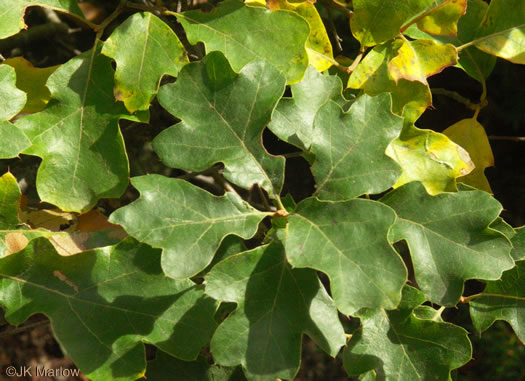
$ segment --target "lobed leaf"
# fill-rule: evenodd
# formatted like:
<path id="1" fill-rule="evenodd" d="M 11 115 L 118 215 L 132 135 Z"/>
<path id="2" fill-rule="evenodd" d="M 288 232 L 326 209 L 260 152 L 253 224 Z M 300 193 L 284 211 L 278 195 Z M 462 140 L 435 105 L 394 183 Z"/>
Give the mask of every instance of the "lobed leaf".
<path id="1" fill-rule="evenodd" d="M 202 62 L 189 64 L 182 70 L 176 83 L 163 86 L 159 92 L 159 103 L 182 122 L 163 131 L 153 140 L 153 147 L 165 164 L 175 168 L 182 168 L 193 171 L 202 171 L 221 161 L 225 166 L 224 175 L 226 179 L 244 188 L 250 188 L 256 183 L 267 190 L 271 197 L 278 198 L 283 184 L 284 170 L 284 158 L 269 155 L 262 145 L 262 132 L 266 124 L 270 121 L 272 112 L 284 91 L 285 79 L 275 68 L 266 62 L 249 63 L 237 75 L 231 68 L 224 56 L 218 52 L 213 52 L 204 58 Z"/>
<path id="2" fill-rule="evenodd" d="M 311 65 L 307 70 L 303 79 L 299 82 L 290 86 L 293 97 L 282 97 L 275 109 L 270 122 L 268 128 L 281 139 L 305 151 L 309 151 L 313 142 L 316 138 L 314 131 L 314 118 L 321 107 L 328 102 L 332 101 L 342 107 L 347 103 L 342 94 L 342 84 L 340 79 L 336 76 L 321 75 Z"/>
<path id="3" fill-rule="evenodd" d="M 453 141 L 467 151 L 475 166 L 472 172 L 460 179 L 461 182 L 492 194 L 490 185 L 484 173 L 485 168 L 494 166 L 494 158 L 490 144 L 484 128 L 476 119 L 463 119 L 444 130 L 443 134 L 447 136 Z"/>
<path id="4" fill-rule="evenodd" d="M 390 142 L 398 136 L 402 128 L 403 120 L 391 112 L 391 97 L 387 94 L 382 94 L 375 97 L 364 95 L 357 99 L 346 114 L 333 100 L 328 102 L 320 108 L 315 117 L 311 139 L 312 143 L 311 150 L 317 157 L 311 169 L 316 181 L 316 193 L 321 199 L 342 201 L 350 199 L 363 194 L 379 193 L 391 187 L 400 175 L 399 168 L 395 162 L 385 155 L 385 151 Z"/>
<path id="5" fill-rule="evenodd" d="M 451 379 L 450 370 L 458 368 L 468 362 L 471 358 L 472 350 L 467 331 L 460 327 L 450 323 L 426 319 L 416 316 L 415 311 L 425 300 L 424 296 L 419 290 L 406 285 L 403 290 L 403 298 L 397 310 L 387 311 L 381 309 L 361 311 L 360 316 L 362 327 L 358 332 L 353 334 L 349 343 L 344 352 L 344 366 L 349 375 L 357 375 L 372 371 L 377 375 L 373 379 L 389 381 L 420 380 L 441 380 L 446 381 Z"/>
<path id="6" fill-rule="evenodd" d="M 279 233 L 286 249 L 286 254 L 292 266 L 313 268 L 327 274 L 330 280 L 332 296 L 339 310 L 345 314 L 351 315 L 362 308 L 393 308 L 400 302 L 401 290 L 407 278 L 407 272 L 402 260 L 393 249 L 387 240 L 388 232 L 396 217 L 392 210 L 379 202 L 357 199 L 344 202 L 323 202 L 310 198 L 301 202 L 288 218 L 288 224 L 285 229 Z"/>
<path id="7" fill-rule="evenodd" d="M 124 102 L 127 109 L 131 112 L 138 110 L 147 110 L 153 97 L 157 92 L 161 77 L 165 74 L 177 76 L 181 68 L 189 62 L 185 49 L 177 36 L 169 26 L 153 14 L 148 12 L 134 14 L 116 28 L 104 44 L 102 53 L 116 61 L 117 65 L 115 76 L 115 98 Z"/>
<path id="8" fill-rule="evenodd" d="M 216 362 L 221 365 L 230 366 L 241 364 L 248 379 L 271 379 L 280 378 L 293 379 L 299 368 L 302 333 L 306 333 L 326 352 L 334 357 L 345 343 L 345 336 L 333 302 L 313 270 L 309 269 L 292 269 L 286 260 L 282 246 L 276 242 L 228 258 L 215 266 L 206 277 L 206 293 L 218 300 L 237 303 L 237 309 L 224 320 L 215 333 L 211 342 L 211 351 Z"/>
<path id="9" fill-rule="evenodd" d="M 32 240 L 23 251 L 0 259 L 0 304 L 4 307 L 6 320 L 13 325 L 20 324 L 33 314 L 42 313 L 49 317 L 54 334 L 64 351 L 87 377 L 96 380 L 134 380 L 144 374 L 146 365 L 143 342 L 148 342 L 177 357 L 188 360 L 196 358 L 201 348 L 207 343 L 216 327 L 213 317 L 217 306 L 213 300 L 203 295 L 203 288 L 188 280 L 173 280 L 165 277 L 160 267 L 160 252 L 128 239 L 115 246 L 89 251 L 71 257 L 60 257 L 46 238 Z"/>
<path id="10" fill-rule="evenodd" d="M 506 236 L 488 227 L 498 216 L 502 209 L 501 205 L 486 192 L 475 190 L 452 193 L 443 193 L 436 196 L 429 196 L 423 186 L 416 181 L 395 190 L 384 196 L 381 201 L 394 209 L 399 218 L 390 231 L 390 242 L 406 241 L 409 247 L 414 268 L 416 280 L 420 288 L 431 302 L 447 306 L 454 306 L 462 294 L 464 281 L 468 279 L 481 279 L 494 280 L 499 278 L 504 271 L 514 267 L 514 262 L 510 256 L 511 246 Z"/>
<path id="11" fill-rule="evenodd" d="M 412 126 L 405 128 L 402 134 L 389 145 L 386 154 L 397 162 L 402 169 L 401 175 L 394 186 L 396 188 L 413 181 L 420 181 L 431 196 L 446 191 L 457 191 L 456 178 L 467 175 L 474 169 L 474 165 L 467 151 L 453 142 L 446 135 L 429 130 L 422 130 Z"/>
<path id="12" fill-rule="evenodd" d="M 129 168 L 123 139 L 117 122 L 122 118 L 130 118 L 121 103 L 116 103 L 113 94 L 114 75 L 110 59 L 100 54 L 100 48 L 94 48 L 66 62 L 50 76 L 47 83 L 52 97 L 46 108 L 41 112 L 23 117 L 17 120 L 16 125 L 28 136 L 32 144 L 24 153 L 41 157 L 42 161 L 37 174 L 37 190 L 41 200 L 54 204 L 64 211 L 84 212 L 92 208 L 100 198 L 111 197 L 119 197 L 127 187 Z"/>
<path id="13" fill-rule="evenodd" d="M 310 29 L 307 21 L 293 12 L 279 10 L 272 11 L 259 7 L 253 7 L 245 6 L 241 0 L 228 0 L 223 2 L 211 12 L 189 11 L 177 15 L 178 20 L 183 26 L 190 43 L 204 42 L 207 53 L 218 50 L 224 53 L 234 70 L 238 72 L 247 64 L 253 61 L 265 60 L 272 64 L 285 75 L 288 83 L 298 82 L 303 76 L 309 61 L 305 45 L 310 33 Z"/>
<path id="14" fill-rule="evenodd" d="M 505 272 L 499 281 L 488 282 L 487 286 L 480 296 L 470 302 L 470 313 L 474 326 L 478 332 L 482 332 L 486 330 L 497 320 L 504 320 L 509 323 L 520 340 L 525 344 L 525 314 L 522 313 L 525 308 L 525 261 L 518 261 L 513 269 Z"/>
<path id="15" fill-rule="evenodd" d="M 250 238 L 256 233 L 259 222 L 269 213 L 257 211 L 235 194 L 229 192 L 225 196 L 217 197 L 183 180 L 170 178 L 158 175 L 148 175 L 134 178 L 130 182 L 141 194 L 140 198 L 129 205 L 116 210 L 110 217 L 110 222 L 122 225 L 127 232 L 138 240 L 163 249 L 161 264 L 164 272 L 169 276 L 175 278 L 183 278 L 193 276 L 202 270 L 210 263 L 222 240 L 231 233 L 246 239 Z"/>

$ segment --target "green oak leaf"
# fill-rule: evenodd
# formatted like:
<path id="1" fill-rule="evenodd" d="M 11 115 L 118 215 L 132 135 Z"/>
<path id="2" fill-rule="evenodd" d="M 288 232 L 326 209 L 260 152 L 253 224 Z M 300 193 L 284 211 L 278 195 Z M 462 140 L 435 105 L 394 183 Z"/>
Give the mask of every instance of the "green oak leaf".
<path id="1" fill-rule="evenodd" d="M 278 198 L 283 184 L 284 168 L 284 158 L 269 155 L 262 145 L 262 132 L 266 124 L 270 121 L 272 112 L 283 93 L 285 85 L 285 79 L 274 67 L 266 62 L 249 63 L 237 75 L 231 68 L 225 57 L 220 52 L 213 52 L 204 58 L 202 62 L 192 63 L 183 68 L 176 83 L 162 86 L 158 96 L 161 106 L 183 121 L 161 132 L 153 141 L 153 147 L 165 164 L 174 168 L 181 168 L 193 171 L 201 171 L 221 161 L 225 164 L 224 175 L 226 179 L 244 188 L 250 188 L 255 183 L 266 189 L 272 198 Z"/>
<path id="2" fill-rule="evenodd" d="M 231 366 L 241 364 L 248 379 L 261 380 L 273 380 L 277 378 L 293 379 L 299 369 L 302 334 L 306 333 L 328 354 L 335 356 L 346 341 L 343 329 L 337 315 L 337 311 L 331 299 L 314 271 L 310 269 L 292 269 L 286 260 L 284 251 L 280 243 L 273 243 L 228 258 L 215 266 L 205 278 L 207 295 L 222 301 L 237 303 L 237 309 L 226 318 L 218 328 L 211 341 L 211 351 L 217 364 Z"/>
<path id="3" fill-rule="evenodd" d="M 488 9 L 483 22 L 474 41 L 477 48 L 485 52 L 518 64 L 525 64 L 525 2 L 521 0 L 492 0 L 489 5 Z"/>
<path id="4" fill-rule="evenodd" d="M 143 380 L 148 381 L 164 381 L 168 380 L 173 381 L 247 381 L 240 367 L 225 367 L 217 365 L 209 365 L 204 357 L 200 357 L 195 361 L 188 362 L 180 360 L 170 356 L 164 352 L 158 351 L 155 359 L 148 362 L 147 372 Z"/>
<path id="5" fill-rule="evenodd" d="M 428 34 L 420 30 L 414 25 L 406 30 L 405 34 L 416 39 L 433 39 L 443 44 L 451 44 L 458 47 L 475 39 L 481 26 L 481 24 L 487 12 L 488 4 L 482 0 L 468 0 L 468 5 L 465 16 L 461 17 L 457 25 L 457 36 L 448 36 Z M 470 76 L 482 83 L 491 73 L 496 63 L 496 57 L 490 55 L 481 51 L 474 47 L 469 47 L 462 49 L 459 53 L 459 59 L 456 66 L 464 70 Z"/>
<path id="6" fill-rule="evenodd" d="M 484 291 L 469 304 L 471 317 L 474 325 L 477 331 L 482 332 L 486 330 L 497 320 L 505 320 L 511 325 L 514 331 L 521 341 L 525 344 L 525 314 L 522 312 L 525 308 L 525 261 L 518 261 L 514 268 L 504 273 L 500 280 L 488 282 L 487 286 Z"/>
<path id="7" fill-rule="evenodd" d="M 26 102 L 26 94 L 16 87 L 16 72 L 10 65 L 0 64 L 0 99 L 3 99 L 0 103 L 0 141 L 10 143 L 0 145 L 0 159 L 12 158 L 17 156 L 21 152 L 28 147 L 31 143 L 25 134 L 17 127 L 8 121 L 18 114 L 23 108 Z"/>
<path id="8" fill-rule="evenodd" d="M 492 224 L 491 222 L 490 228 L 498 231 L 504 235 L 508 240 L 512 242 L 513 239 L 516 235 L 516 230 L 502 218 L 498 217 Z M 461 189 L 459 186 L 458 188 L 463 191 L 475 190 L 476 188 L 468 186 L 468 188 L 462 184 L 461 185 Z"/>
<path id="9" fill-rule="evenodd" d="M 422 319 L 415 314 L 415 309 L 425 301 L 424 295 L 418 290 L 409 286 L 405 286 L 401 303 L 395 311 L 386 311 L 382 309 L 364 310 L 359 315 L 362 325 L 361 329 L 354 334 L 344 352 L 344 367 L 349 375 L 357 375 L 374 370 L 376 375 L 375 379 L 389 381 L 424 380 L 446 381 L 451 380 L 450 371 L 463 365 L 471 359 L 472 350 L 467 331 L 460 327 L 453 324 L 434 320 Z"/>
<path id="10" fill-rule="evenodd" d="M 348 81 L 348 87 L 356 89 L 362 89 L 367 94 L 373 96 L 386 92 L 392 93 L 392 111 L 397 114 L 403 116 L 407 122 L 415 122 L 432 102 L 432 97 L 428 86 L 418 81 L 410 81 L 401 78 L 396 82 L 389 72 L 389 63 L 397 54 L 403 43 L 399 40 L 395 40 L 374 47 L 363 59 L 352 73 Z"/>
<path id="11" fill-rule="evenodd" d="M 50 90 L 52 98 L 43 111 L 17 119 L 16 125 L 31 139 L 32 145 L 24 153 L 41 157 L 42 161 L 37 176 L 37 190 L 41 200 L 54 204 L 64 211 L 86 212 L 101 198 L 121 196 L 128 184 L 129 167 L 123 140 L 118 123 L 119 119 L 129 117 L 122 103 L 116 103 L 113 94 L 114 74 L 110 59 L 100 54 L 100 49 L 95 48 L 72 59 L 63 65 L 50 76 L 47 85 Z"/>
<path id="12" fill-rule="evenodd" d="M 161 77 L 165 74 L 177 76 L 181 68 L 189 61 L 183 46 L 177 36 L 169 26 L 150 12 L 135 13 L 115 29 L 104 44 L 102 53 L 116 61 L 117 65 L 115 76 L 115 94 L 117 100 L 122 100 L 129 111 L 148 110 L 152 97 L 157 93 Z"/>
<path id="13" fill-rule="evenodd" d="M 83 15 L 77 4 L 77 0 L 0 0 L 0 39 L 8 37 L 17 33 L 26 26 L 24 22 L 24 15 L 25 11 L 28 6 L 41 6 L 46 7 L 67 13 L 78 18 L 83 19 Z"/>
<path id="14" fill-rule="evenodd" d="M 449 0 L 399 0 L 395 1 L 387 0 L 353 0 L 354 12 L 351 19 L 351 29 L 354 36 L 364 46 L 373 46 L 394 38 L 399 34 L 403 25 L 407 24 L 415 17 L 425 12 L 427 17 L 451 1 Z M 425 22 L 423 17 L 419 22 Z M 422 27 L 426 25 L 421 24 Z"/>
<path id="15" fill-rule="evenodd" d="M 311 32 L 307 21 L 296 13 L 282 10 L 272 11 L 264 8 L 247 6 L 240 0 L 226 0 L 211 12 L 189 11 L 176 15 L 186 31 L 189 42 L 195 45 L 198 41 L 205 43 L 207 53 L 216 50 L 223 52 L 230 62 L 233 69 L 238 72 L 249 62 L 260 60 L 265 60 L 272 64 L 286 76 L 288 84 L 301 80 L 308 65 L 309 60 L 305 45 Z"/>
<path id="16" fill-rule="evenodd" d="M 403 262 L 387 240 L 388 232 L 397 217 L 392 209 L 376 201 L 357 199 L 344 202 L 321 202 L 312 197 L 301 202 L 288 218 L 288 225 L 278 233 L 285 246 L 287 256 L 292 266 L 313 268 L 327 274 L 330 280 L 331 292 L 338 309 L 345 314 L 350 315 L 362 308 L 393 308 L 398 304 L 401 297 L 401 290 L 407 279 L 407 272 Z"/>
<path id="17" fill-rule="evenodd" d="M 525 258 L 525 226 L 521 226 L 523 227 L 517 228 L 515 230 L 515 235 L 512 239 L 513 250 L 512 250 L 511 254 L 515 261 L 524 260 Z"/>
<path id="18" fill-rule="evenodd" d="M 501 204 L 484 191 L 475 190 L 451 193 L 443 193 L 436 196 L 430 196 L 419 181 L 404 185 L 386 195 L 380 200 L 393 208 L 399 217 L 389 233 L 392 242 L 404 240 L 408 243 L 414 268 L 417 284 L 431 302 L 447 306 L 454 306 L 462 295 L 464 281 L 468 279 L 481 279 L 494 280 L 499 278 L 504 271 L 513 267 L 514 263 L 510 255 L 511 245 L 504 235 L 489 227 L 502 210 Z"/>
<path id="19" fill-rule="evenodd" d="M 129 205 L 116 210 L 110 217 L 110 222 L 122 225 L 131 236 L 154 247 L 163 249 L 161 264 L 164 271 L 168 276 L 175 278 L 183 278 L 195 275 L 210 263 L 221 242 L 227 235 L 234 234 L 246 239 L 250 238 L 256 233 L 259 222 L 269 214 L 255 210 L 237 195 L 228 191 L 225 196 L 217 197 L 183 180 L 170 178 L 159 175 L 147 175 L 133 178 L 130 183 L 141 193 L 141 197 Z"/>
<path id="20" fill-rule="evenodd" d="M 94 380 L 134 380 L 144 375 L 146 363 L 143 342 L 154 344 L 160 349 L 182 359 L 191 360 L 196 358 L 201 348 L 206 345 L 216 327 L 213 317 L 217 306 L 216 302 L 203 295 L 203 286 L 198 286 L 189 280 L 175 280 L 165 277 L 160 266 L 160 251 L 128 239 L 114 246 L 84 252 L 73 256 L 63 257 L 58 255 L 49 241 L 40 237 L 32 241 L 23 251 L 0 259 L 0 304 L 4 307 L 6 320 L 13 325 L 20 324 L 33 314 L 42 313 L 49 317 L 54 334 L 64 351 L 87 377 Z"/>
<path id="21" fill-rule="evenodd" d="M 311 138 L 312 143 L 311 150 L 317 157 L 311 169 L 316 181 L 316 193 L 321 199 L 342 201 L 350 199 L 363 194 L 379 193 L 388 189 L 395 183 L 400 174 L 400 167 L 384 153 L 386 149 L 393 139 L 398 137 L 403 125 L 403 119 L 391 112 L 391 98 L 389 94 L 382 94 L 375 97 L 371 97 L 365 94 L 357 99 L 346 114 L 333 100 L 328 102 L 320 108 L 315 117 Z"/>
<path id="22" fill-rule="evenodd" d="M 339 77 L 334 75 L 324 75 L 319 73 L 310 65 L 303 79 L 298 83 L 291 85 L 291 91 L 294 97 L 283 97 L 279 102 L 273 114 L 268 128 L 282 140 L 294 145 L 305 151 L 309 150 L 315 137 L 314 132 L 314 118 L 319 109 L 328 101 L 333 101 L 343 107 L 346 101 L 342 95 L 342 83 Z"/>
<path id="23" fill-rule="evenodd" d="M 394 140 L 387 149 L 386 154 L 398 163 L 402 169 L 402 173 L 393 188 L 396 188 L 412 181 L 420 181 L 425 187 L 428 193 L 434 195 L 446 191 L 457 191 L 456 178 L 469 174 L 475 167 L 467 151 L 449 139 L 446 135 L 430 130 L 421 130 L 412 125 L 408 125 L 404 129 L 400 137 Z"/>

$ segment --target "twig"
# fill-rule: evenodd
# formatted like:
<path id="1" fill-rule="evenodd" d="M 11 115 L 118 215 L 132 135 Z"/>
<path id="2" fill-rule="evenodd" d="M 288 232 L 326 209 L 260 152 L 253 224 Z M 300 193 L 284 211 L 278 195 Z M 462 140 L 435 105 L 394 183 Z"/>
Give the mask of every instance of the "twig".
<path id="1" fill-rule="evenodd" d="M 336 54 L 340 54 L 343 50 L 341 43 L 343 41 L 338 34 L 333 18 L 332 12 L 330 7 L 326 6 L 325 6 L 328 16 L 329 29 L 332 35 L 336 45 Z"/>
<path id="2" fill-rule="evenodd" d="M 472 110 L 476 110 L 478 108 L 478 104 L 476 104 L 472 102 L 458 93 L 454 91 L 449 90 L 442 88 L 432 88 L 431 91 L 433 94 L 446 96 L 464 105 L 468 108 Z"/>
<path id="3" fill-rule="evenodd" d="M 361 61 L 363 57 L 365 52 L 365 48 L 363 47 L 361 47 L 361 49 L 358 55 L 354 60 L 351 65 L 347 68 L 347 73 L 351 74 L 356 68 Z"/>
<path id="4" fill-rule="evenodd" d="M 349 17 L 353 14 L 353 11 L 340 4 L 333 0 L 322 0 L 320 1 L 325 7 L 329 7 L 340 12 Z"/>
<path id="5" fill-rule="evenodd" d="M 477 119 L 478 116 L 481 109 L 488 105 L 487 98 L 487 88 L 485 80 L 482 74 L 481 76 L 482 94 L 481 94 L 479 103 L 476 109 L 474 114 L 473 119 Z"/>
<path id="6" fill-rule="evenodd" d="M 525 141 L 525 137 L 509 136 L 488 136 L 489 140 L 502 140 L 518 142 L 523 142 Z"/>
<path id="7" fill-rule="evenodd" d="M 126 6 L 127 4 L 127 0 L 120 0 L 119 4 L 113 13 L 108 16 L 102 23 L 98 25 L 94 28 L 93 29 L 97 34 L 97 39 L 100 39 L 104 30 L 113 20 L 117 18 Z"/>
<path id="8" fill-rule="evenodd" d="M 263 203 L 265 210 L 271 211 L 275 211 L 276 209 L 276 208 L 271 206 L 268 201 L 264 193 L 259 185 L 260 184 L 257 184 L 253 185 L 257 188 L 259 196 Z"/>
<path id="9" fill-rule="evenodd" d="M 470 301 L 475 299 L 483 295 L 483 294 L 479 293 L 481 294 L 476 294 L 468 296 L 467 297 L 461 296 L 459 300 L 462 303 L 469 303 Z"/>
<path id="10" fill-rule="evenodd" d="M 292 158 L 299 157 L 303 157 L 305 153 L 302 151 L 297 151 L 299 152 L 294 152 L 280 155 L 283 156 L 286 158 Z"/>
<path id="11" fill-rule="evenodd" d="M 25 325 L 15 328 L 0 332 L 0 337 L 3 337 L 13 335 L 41 326 L 47 325 L 51 322 L 48 320 L 43 320 L 34 323 Z"/>

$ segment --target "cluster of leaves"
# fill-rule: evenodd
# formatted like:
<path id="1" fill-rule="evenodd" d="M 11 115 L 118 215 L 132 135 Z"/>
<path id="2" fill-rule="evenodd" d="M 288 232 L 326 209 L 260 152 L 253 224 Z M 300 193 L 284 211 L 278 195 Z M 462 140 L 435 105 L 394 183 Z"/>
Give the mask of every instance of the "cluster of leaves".
<path id="1" fill-rule="evenodd" d="M 23 154 L 42 158 L 35 183 L 41 201 L 57 206 L 56 215 L 77 222 L 72 230 L 39 225 L 24 207 L 16 178 L 9 172 L 0 177 L 0 300 L 7 322 L 18 325 L 37 312 L 49 316 L 56 339 L 85 375 L 94 380 L 134 380 L 146 374 L 144 342 L 158 347 L 157 358 L 147 366 L 147 379 L 163 379 L 176 373 L 187 379 L 293 379 L 299 369 L 302 334 L 306 334 L 324 351 L 335 357 L 343 347 L 345 372 L 364 380 L 450 380 L 450 372 L 472 359 L 467 330 L 441 319 L 443 309 L 468 302 L 475 329 L 485 331 L 496 320 L 507 320 L 521 341 L 525 341 L 525 228 L 513 228 L 498 217 L 503 207 L 492 196 L 483 170 L 494 162 L 484 129 L 475 119 L 486 102 L 486 82 L 497 57 L 525 65 L 525 3 L 521 0 L 398 0 L 355 0 L 347 6 L 326 0 L 325 6 L 350 18 L 350 31 L 361 48 L 348 68 L 348 58 L 335 56 L 318 7 L 309 2 L 224 0 L 208 13 L 197 10 L 175 12 L 161 6 L 123 1 L 103 24 L 96 25 L 85 19 L 75 0 L 0 0 L 0 40 L 22 30 L 25 7 L 41 5 L 84 23 L 98 32 L 93 48 L 58 67 L 38 69 L 19 58 L 6 60 L 0 67 L 0 158 L 7 159 Z M 182 179 L 153 174 L 131 178 L 131 185 L 141 193 L 137 200 L 112 212 L 109 222 L 92 210 L 100 199 L 121 197 L 129 185 L 129 161 L 118 121 L 123 119 L 147 123 L 153 98 L 180 122 L 162 131 L 151 144 L 165 166 L 186 171 Z M 416 128 L 416 120 L 432 102 L 427 78 L 454 64 L 482 85 L 484 91 L 471 119 L 461 120 L 442 133 Z M 307 161 L 316 183 L 315 193 L 298 203 L 283 193 L 286 158 L 269 154 L 262 142 L 265 128 L 290 145 Z M 207 171 L 227 191 L 218 197 L 187 180 Z M 464 297 L 464 282 L 472 278 L 488 283 L 482 293 Z M 123 10 L 133 13 L 104 39 L 104 30 Z M 341 315 L 358 319 L 360 328 L 348 336 L 341 323 Z M 188 44 L 204 43 L 205 57 L 188 55 Z M 393 245 L 405 240 L 411 254 L 403 259 Z M 245 197 L 244 189 L 260 189 L 260 203 Z M 172 30 L 173 15 L 182 27 L 184 39 Z M 198 355 L 207 346 L 214 364 Z M 159 86 L 165 74 L 177 78 L 175 82 Z M 283 96 L 288 85 L 293 96 Z"/>

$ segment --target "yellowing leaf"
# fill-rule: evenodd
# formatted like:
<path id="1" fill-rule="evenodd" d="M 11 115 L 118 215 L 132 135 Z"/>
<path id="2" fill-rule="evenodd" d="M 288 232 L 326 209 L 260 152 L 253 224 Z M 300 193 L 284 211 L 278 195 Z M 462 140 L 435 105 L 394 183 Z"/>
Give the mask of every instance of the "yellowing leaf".
<path id="1" fill-rule="evenodd" d="M 77 219 L 75 214 L 67 212 L 63 212 L 58 209 L 51 210 L 47 209 L 35 210 L 20 210 L 18 214 L 21 221 L 35 229 L 42 228 L 52 231 L 74 231 L 77 224 Z"/>
<path id="2" fill-rule="evenodd" d="M 430 90 L 428 86 L 418 81 L 408 81 L 402 78 L 396 83 L 390 74 L 388 68 L 388 63 L 396 54 L 403 42 L 397 40 L 385 43 L 377 46 L 367 54 L 351 75 L 348 82 L 348 87 L 358 89 L 363 89 L 366 94 L 373 96 L 377 95 L 383 92 L 390 92 L 392 96 L 392 111 L 397 114 L 402 115 L 409 122 L 415 122 L 426 109 L 432 103 Z"/>
<path id="3" fill-rule="evenodd" d="M 413 181 L 420 181 L 425 187 L 428 193 L 432 195 L 447 191 L 456 191 L 456 178 L 467 175 L 474 169 L 474 165 L 467 151 L 453 142 L 445 135 L 429 130 L 421 130 L 414 127 L 410 127 L 404 131 L 401 137 L 394 140 L 387 149 L 386 154 L 395 160 L 402 168 L 402 173 L 394 187 L 396 188 Z"/>
<path id="4" fill-rule="evenodd" d="M 475 169 L 469 174 L 461 179 L 461 182 L 488 192 L 492 194 L 492 190 L 488 181 L 484 174 L 485 168 L 494 166 L 494 157 L 485 131 L 482 125 L 476 119 L 464 119 L 447 128 L 443 133 L 456 143 L 466 149 L 475 165 Z"/>
<path id="5" fill-rule="evenodd" d="M 428 86 L 426 78 L 442 71 L 445 68 L 457 64 L 458 58 L 458 54 L 455 47 L 450 44 L 440 44 L 432 40 L 422 40 L 410 41 L 406 40 L 397 52 L 397 56 L 392 59 L 388 65 L 388 69 L 390 74 L 396 83 L 401 79 L 405 79 L 411 81 L 418 81 Z"/>
<path id="6" fill-rule="evenodd" d="M 428 15 L 417 21 L 417 25 L 419 29 L 430 34 L 436 35 L 457 36 L 457 24 L 459 19 L 466 13 L 467 5 L 467 0 L 448 0 L 432 10 Z"/>
<path id="7" fill-rule="evenodd" d="M 49 90 L 46 86 L 47 79 L 59 66 L 55 66 L 43 68 L 36 68 L 28 61 L 22 57 L 16 57 L 5 60 L 4 63 L 14 68 L 16 73 L 16 84 L 17 88 L 23 91 L 27 94 L 27 101 L 20 113 L 34 113 L 42 110 L 50 99 L 51 95 Z"/>

